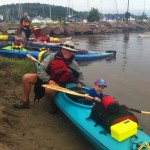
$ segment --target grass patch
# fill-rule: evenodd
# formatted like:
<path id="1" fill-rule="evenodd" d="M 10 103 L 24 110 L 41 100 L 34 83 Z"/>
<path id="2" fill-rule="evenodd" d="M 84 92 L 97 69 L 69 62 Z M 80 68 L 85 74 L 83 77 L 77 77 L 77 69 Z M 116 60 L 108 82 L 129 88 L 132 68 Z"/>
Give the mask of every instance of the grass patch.
<path id="1" fill-rule="evenodd" d="M 1 70 L 5 71 L 6 75 L 11 76 L 16 82 L 21 81 L 22 77 L 25 73 L 35 73 L 36 71 L 35 64 L 31 61 L 28 59 L 24 59 L 20 60 L 16 58 L 9 58 L 1 57 L 0 55 L 0 70 L 3 71 Z"/>

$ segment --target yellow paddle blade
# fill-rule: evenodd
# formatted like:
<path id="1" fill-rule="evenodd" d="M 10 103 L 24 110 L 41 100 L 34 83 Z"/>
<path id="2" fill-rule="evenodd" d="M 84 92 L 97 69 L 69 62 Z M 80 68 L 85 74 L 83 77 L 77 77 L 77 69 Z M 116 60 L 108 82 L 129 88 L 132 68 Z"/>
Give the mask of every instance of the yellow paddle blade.
<path id="1" fill-rule="evenodd" d="M 93 97 L 90 96 L 86 94 L 77 93 L 77 92 L 70 90 L 69 89 L 58 86 L 46 84 L 43 84 L 42 87 L 47 88 L 58 91 L 66 93 L 73 95 L 74 95 L 86 98 L 93 100 Z"/>

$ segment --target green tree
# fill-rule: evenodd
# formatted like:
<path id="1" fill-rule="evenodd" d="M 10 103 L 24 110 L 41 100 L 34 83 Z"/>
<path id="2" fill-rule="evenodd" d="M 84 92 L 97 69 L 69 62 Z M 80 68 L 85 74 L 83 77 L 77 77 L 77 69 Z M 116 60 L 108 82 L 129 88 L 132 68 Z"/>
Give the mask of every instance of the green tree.
<path id="1" fill-rule="evenodd" d="M 92 8 L 89 12 L 88 16 L 87 17 L 87 18 L 89 22 L 98 21 L 100 20 L 100 13 L 98 9 L 94 8 Z"/>

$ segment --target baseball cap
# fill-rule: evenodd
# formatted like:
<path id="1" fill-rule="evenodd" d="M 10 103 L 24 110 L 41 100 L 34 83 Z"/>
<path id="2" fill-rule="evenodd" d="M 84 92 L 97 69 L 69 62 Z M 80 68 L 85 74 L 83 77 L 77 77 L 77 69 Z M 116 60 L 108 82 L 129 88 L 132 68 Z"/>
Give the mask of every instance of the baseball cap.
<path id="1" fill-rule="evenodd" d="M 105 79 L 99 79 L 95 80 L 94 84 L 102 85 L 103 86 L 107 87 L 107 85 L 105 81 L 103 80 Z"/>
<path id="2" fill-rule="evenodd" d="M 73 42 L 71 41 L 68 41 L 64 42 L 64 43 L 62 47 L 63 48 L 67 50 L 74 51 L 78 51 L 74 49 L 76 48 L 75 47 Z"/>

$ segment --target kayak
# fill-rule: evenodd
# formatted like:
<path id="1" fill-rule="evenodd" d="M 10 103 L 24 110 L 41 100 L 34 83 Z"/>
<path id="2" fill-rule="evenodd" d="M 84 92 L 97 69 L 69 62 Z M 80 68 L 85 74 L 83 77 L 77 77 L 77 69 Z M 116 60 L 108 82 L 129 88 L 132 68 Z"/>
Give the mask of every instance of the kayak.
<path id="1" fill-rule="evenodd" d="M 95 122 L 92 120 L 91 119 L 89 120 L 85 119 L 88 118 L 90 115 L 90 111 L 91 113 L 92 106 L 79 103 L 76 101 L 70 98 L 65 94 L 61 92 L 58 92 L 54 100 L 55 103 L 60 109 L 71 121 L 79 130 L 92 145 L 98 150 L 119 150 L 117 149 L 124 150 L 138 150 L 137 146 L 138 147 L 143 147 L 143 150 L 147 150 L 144 147 L 147 145 L 144 143 L 148 143 L 147 147 L 148 146 L 150 142 L 150 136 L 148 135 L 143 131 L 139 129 L 137 129 L 137 134 L 134 136 L 129 137 L 120 142 L 113 138 L 110 133 L 103 132 L 106 130 L 101 126 L 99 125 L 98 124 L 95 128 Z M 76 86 L 73 84 L 69 84 L 68 83 L 67 88 L 72 88 Z"/>
<path id="2" fill-rule="evenodd" d="M 30 47 L 34 49 L 37 48 L 35 49 L 44 48 L 48 48 L 52 50 L 52 51 L 56 51 L 60 49 L 60 46 L 64 45 L 63 44 L 63 42 L 56 42 L 58 43 L 52 42 L 29 42 L 28 45 L 28 47 Z M 80 44 L 76 41 L 75 44 L 76 45 Z"/>
<path id="3" fill-rule="evenodd" d="M 51 43 L 37 42 L 30 42 L 29 41 L 28 46 L 34 49 L 35 47 L 35 49 L 44 48 L 42 47 L 47 48 L 48 48 L 54 51 L 57 50 L 59 50 L 60 46 L 62 43 Z"/>
<path id="4" fill-rule="evenodd" d="M 116 51 L 115 51 L 111 50 L 113 51 L 99 52 L 89 51 L 86 53 L 79 53 L 75 54 L 75 60 L 78 61 L 91 60 L 96 59 L 100 59 L 110 57 L 115 57 L 116 55 Z"/>
<path id="5" fill-rule="evenodd" d="M 150 37 L 150 34 L 139 34 L 140 37 Z"/>
<path id="6" fill-rule="evenodd" d="M 26 54 L 30 54 L 31 55 L 37 59 L 37 57 L 39 53 L 38 51 L 26 51 L 12 50 L 14 51 L 8 50 L 0 50 L 0 56 L 11 58 L 15 58 L 24 59 L 26 58 Z"/>
<path id="7" fill-rule="evenodd" d="M 11 46 L 7 46 L 1 49 L 0 50 L 0 55 L 5 57 L 12 58 L 17 57 L 23 59 L 27 58 L 26 57 L 26 55 L 27 53 L 31 55 L 37 59 L 38 59 L 38 55 L 40 51 L 30 51 L 24 48 L 20 50 L 16 49 L 12 49 L 12 47 Z M 109 50 L 111 51 L 101 52 L 88 51 L 85 53 L 75 53 L 75 60 L 78 61 L 82 61 L 94 59 L 100 59 L 110 57 L 114 57 L 112 56 L 116 55 L 116 51 L 113 51 Z"/>

